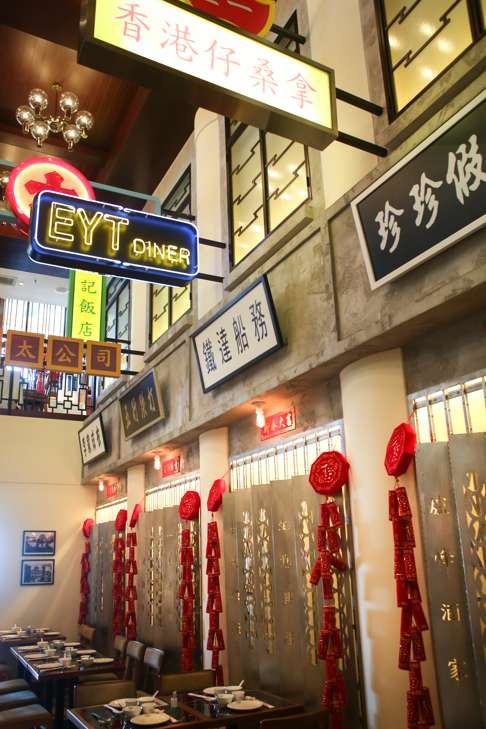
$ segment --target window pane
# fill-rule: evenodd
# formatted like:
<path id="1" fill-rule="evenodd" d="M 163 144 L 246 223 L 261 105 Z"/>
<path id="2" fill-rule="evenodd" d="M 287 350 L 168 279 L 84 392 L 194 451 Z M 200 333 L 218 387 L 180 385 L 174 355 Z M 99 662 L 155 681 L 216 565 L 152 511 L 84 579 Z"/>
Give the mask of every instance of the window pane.
<path id="1" fill-rule="evenodd" d="M 154 285 L 152 292 L 152 342 L 155 342 L 162 334 L 168 330 L 169 326 L 169 288 L 166 286 L 160 286 Z"/>
<path id="2" fill-rule="evenodd" d="M 407 13 L 407 9 L 413 6 L 411 0 L 406 4 L 401 0 L 384 0 L 388 40 L 393 70 L 393 81 L 397 110 L 402 109 L 427 86 L 471 44 L 473 40 L 467 7 L 467 0 L 461 0 L 450 12 L 451 0 L 421 0 Z"/>
<path id="3" fill-rule="evenodd" d="M 119 295 L 118 302 L 118 317 L 117 338 L 127 340 L 129 339 L 129 327 L 130 289 L 130 285 L 128 284 L 123 289 Z"/>
<path id="4" fill-rule="evenodd" d="M 190 168 L 188 168 L 176 185 L 162 204 L 163 209 L 175 212 L 179 212 L 190 213 L 191 197 L 191 181 Z"/>
<path id="5" fill-rule="evenodd" d="M 106 310 L 106 336 L 112 339 L 116 339 L 116 301 Z"/>
<path id="6" fill-rule="evenodd" d="M 185 313 L 191 308 L 191 288 L 190 285 L 178 288 L 173 287 L 171 291 L 172 299 L 172 323 L 174 323 Z"/>
<path id="7" fill-rule="evenodd" d="M 260 141 L 259 131 L 252 127 L 247 127 L 231 148 L 231 170 L 232 196 L 234 261 L 235 265 L 264 239 L 263 198 Z"/>
<path id="8" fill-rule="evenodd" d="M 269 224 L 271 231 L 277 226 L 308 198 L 307 177 L 305 151 L 303 144 L 290 141 L 274 134 L 267 133 L 265 137 L 266 145 L 268 185 L 269 195 L 268 199 L 269 207 Z"/>

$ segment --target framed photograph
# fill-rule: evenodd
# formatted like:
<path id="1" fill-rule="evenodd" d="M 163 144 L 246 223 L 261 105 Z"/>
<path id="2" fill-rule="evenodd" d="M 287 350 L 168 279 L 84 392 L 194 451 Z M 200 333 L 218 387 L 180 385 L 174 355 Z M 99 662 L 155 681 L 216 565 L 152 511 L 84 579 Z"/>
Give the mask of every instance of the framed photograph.
<path id="1" fill-rule="evenodd" d="M 34 531 L 23 531 L 22 550 L 22 556 L 38 557 L 55 556 L 56 537 L 56 532 L 49 530 L 38 530 Z"/>
<path id="2" fill-rule="evenodd" d="M 28 586 L 33 585 L 37 586 L 46 585 L 54 585 L 54 580 L 55 562 L 53 559 L 43 560 L 33 560 L 23 559 L 21 562 L 21 577 L 20 584 L 23 586 Z"/>

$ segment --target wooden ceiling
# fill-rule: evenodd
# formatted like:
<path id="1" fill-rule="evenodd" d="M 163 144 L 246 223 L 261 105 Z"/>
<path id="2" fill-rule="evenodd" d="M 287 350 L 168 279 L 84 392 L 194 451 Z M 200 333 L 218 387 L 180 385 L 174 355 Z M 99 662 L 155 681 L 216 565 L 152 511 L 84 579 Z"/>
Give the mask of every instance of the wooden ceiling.
<path id="1" fill-rule="evenodd" d="M 0 46 L 2 50 L 2 72 L 0 76 L 0 158 L 17 163 L 33 154 L 53 154 L 65 158 L 84 172 L 89 179 L 150 194 L 193 129 L 194 107 L 179 100 L 165 98 L 158 92 L 150 91 L 125 80 L 79 65 L 76 58 L 81 0 L 8 0 L 0 3 Z M 50 93 L 53 82 L 60 82 L 65 89 L 75 92 L 79 96 L 81 107 L 94 113 L 95 123 L 87 141 L 82 141 L 69 153 L 61 137 L 51 135 L 40 152 L 31 136 L 24 136 L 15 118 L 16 106 L 26 103 L 29 90 L 38 86 Z"/>

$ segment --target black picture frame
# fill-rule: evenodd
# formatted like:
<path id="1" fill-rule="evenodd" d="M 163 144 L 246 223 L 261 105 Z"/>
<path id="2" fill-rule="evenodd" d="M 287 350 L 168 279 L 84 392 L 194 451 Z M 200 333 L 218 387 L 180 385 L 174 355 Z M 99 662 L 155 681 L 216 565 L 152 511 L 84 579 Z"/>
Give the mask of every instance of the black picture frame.
<path id="1" fill-rule="evenodd" d="M 20 586 L 50 586 L 54 585 L 55 573 L 55 559 L 42 560 L 36 559 L 21 559 Z"/>
<path id="2" fill-rule="evenodd" d="M 55 556 L 56 546 L 56 531 L 52 530 L 24 530 L 22 537 L 22 557 L 51 557 Z"/>
<path id="3" fill-rule="evenodd" d="M 94 417 L 78 431 L 78 441 L 80 450 L 82 466 L 86 466 L 108 454 L 108 449 L 106 435 L 103 423 L 102 415 L 101 413 Z M 83 451 L 82 442 L 83 436 L 87 430 L 90 430 L 96 423 L 99 429 L 102 442 L 102 452 L 93 457 L 86 457 Z"/>

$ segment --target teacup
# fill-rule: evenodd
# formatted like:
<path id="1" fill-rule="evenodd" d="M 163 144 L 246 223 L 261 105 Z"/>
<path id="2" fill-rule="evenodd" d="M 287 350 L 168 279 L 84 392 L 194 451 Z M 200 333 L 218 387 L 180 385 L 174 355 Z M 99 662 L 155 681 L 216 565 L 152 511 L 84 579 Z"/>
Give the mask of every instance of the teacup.
<path id="1" fill-rule="evenodd" d="M 154 702 L 144 702 L 142 708 L 142 713 L 145 714 L 149 714 L 153 713 L 156 708 L 156 703 Z"/>
<path id="2" fill-rule="evenodd" d="M 135 705 L 136 706 L 126 706 L 123 711 L 124 715 L 129 718 L 132 718 L 139 715 L 143 709 L 139 706 Z"/>
<path id="3" fill-rule="evenodd" d="M 55 648 L 49 648 L 45 649 L 45 654 L 49 657 L 55 657 L 57 654 L 57 652 Z"/>
<path id="4" fill-rule="evenodd" d="M 234 700 L 234 697 L 232 693 L 218 693 L 217 696 L 217 700 L 219 705 L 223 707 L 225 707 Z"/>
<path id="5" fill-rule="evenodd" d="M 240 701 L 244 699 L 245 697 L 245 691 L 243 690 L 233 691 L 233 696 L 235 701 Z"/>
<path id="6" fill-rule="evenodd" d="M 37 643 L 38 648 L 42 650 L 44 650 L 49 647 L 47 646 L 49 645 L 47 641 L 42 640 Z"/>

